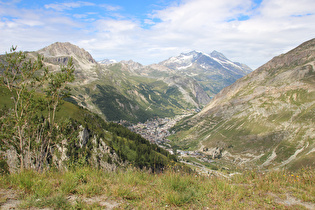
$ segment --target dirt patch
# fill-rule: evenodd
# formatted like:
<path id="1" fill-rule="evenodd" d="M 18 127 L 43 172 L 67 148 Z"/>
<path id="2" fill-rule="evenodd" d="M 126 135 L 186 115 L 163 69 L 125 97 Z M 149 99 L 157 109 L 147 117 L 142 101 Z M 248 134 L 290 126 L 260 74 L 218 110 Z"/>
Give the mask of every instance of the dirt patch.
<path id="1" fill-rule="evenodd" d="M 117 207 L 121 204 L 117 202 L 109 199 L 108 197 L 104 196 L 96 196 L 87 198 L 83 197 L 79 197 L 74 195 L 68 197 L 68 201 L 73 205 L 79 200 L 84 202 L 89 205 L 95 204 L 96 203 L 98 204 L 105 209 L 109 210 Z"/>
<path id="2" fill-rule="evenodd" d="M 9 189 L 0 189 L 0 208 L 3 209 L 14 209 L 18 208 L 18 207 L 21 202 L 21 200 L 19 200 L 19 195 L 15 190 Z"/>
<path id="3" fill-rule="evenodd" d="M 312 209 L 311 210 L 315 209 L 315 204 L 313 203 L 308 202 L 304 202 L 300 200 L 295 197 L 294 197 L 287 193 L 288 194 L 284 194 L 286 195 L 286 199 L 285 200 L 280 198 L 276 195 L 275 194 L 271 194 L 274 198 L 275 196 L 275 202 L 280 203 L 278 204 L 282 204 L 286 206 L 298 205 L 303 206 L 308 209 Z"/>
<path id="4" fill-rule="evenodd" d="M 84 197 L 79 197 L 75 195 L 72 195 L 67 198 L 69 202 L 73 205 L 75 205 L 77 201 L 81 201 L 87 204 L 88 205 L 92 205 L 96 203 L 104 209 L 110 210 L 119 207 L 120 203 L 117 202 L 109 199 L 108 197 L 104 196 L 98 196 L 86 198 Z M 22 201 L 21 202 L 19 194 L 16 190 L 10 189 L 0 189 L 0 209 L 3 210 L 14 209 L 18 209 Z M 51 209 L 49 208 L 44 208 L 47 209 Z M 35 209 L 37 208 L 33 208 L 31 209 Z"/>

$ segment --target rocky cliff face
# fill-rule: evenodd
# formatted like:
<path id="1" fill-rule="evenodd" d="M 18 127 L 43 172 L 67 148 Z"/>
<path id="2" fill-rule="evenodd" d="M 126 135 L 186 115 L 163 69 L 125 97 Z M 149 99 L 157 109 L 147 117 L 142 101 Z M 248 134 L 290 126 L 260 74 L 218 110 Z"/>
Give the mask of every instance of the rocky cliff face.
<path id="1" fill-rule="evenodd" d="M 66 169 L 72 165 L 70 164 L 74 164 L 73 159 L 73 154 L 71 154 L 70 150 L 74 150 L 76 147 L 76 153 L 80 154 L 85 152 L 91 154 L 91 155 L 86 161 L 93 167 L 111 171 L 116 170 L 117 167 L 122 166 L 128 164 L 127 162 L 125 163 L 118 157 L 111 147 L 109 147 L 103 139 L 96 136 L 90 137 L 88 129 L 80 126 L 78 137 L 77 136 L 78 141 L 74 144 L 69 142 L 67 138 L 58 144 L 56 144 L 51 155 L 50 160 L 50 167 L 56 167 L 60 169 Z M 18 172 L 20 168 L 19 163 L 19 158 L 17 153 L 15 149 L 11 148 L 4 151 L 0 151 L 0 154 L 5 158 L 8 169 L 10 173 L 14 173 Z M 33 152 L 29 152 L 26 157 L 31 157 L 31 159 L 25 158 L 24 163 L 29 166 L 33 169 L 37 169 L 37 165 L 35 165 L 35 160 L 39 154 Z M 29 160 L 34 160 L 30 163 Z M 87 144 L 89 144 L 88 148 L 87 150 Z"/>
<path id="2" fill-rule="evenodd" d="M 177 134 L 178 144 L 188 144 L 192 142 L 200 148 L 215 148 L 219 146 L 222 150 L 223 158 L 235 163 L 260 165 L 262 167 L 295 167 L 315 164 L 314 159 L 315 133 L 315 38 L 305 43 L 285 54 L 276 57 L 255 71 L 240 79 L 230 86 L 223 89 L 214 98 L 200 113 L 191 119 L 184 122 L 180 127 L 183 131 Z"/>

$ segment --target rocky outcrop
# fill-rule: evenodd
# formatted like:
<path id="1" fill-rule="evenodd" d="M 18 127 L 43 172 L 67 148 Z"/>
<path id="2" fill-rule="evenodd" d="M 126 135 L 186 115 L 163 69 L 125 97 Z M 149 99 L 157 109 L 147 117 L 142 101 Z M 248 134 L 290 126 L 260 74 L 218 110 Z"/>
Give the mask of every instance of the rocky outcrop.
<path id="1" fill-rule="evenodd" d="M 86 160 L 90 165 L 94 167 L 112 171 L 115 170 L 118 166 L 127 164 L 122 162 L 112 148 L 105 143 L 104 139 L 94 136 L 90 136 L 89 130 L 81 125 L 79 129 L 78 142 L 77 148 L 84 148 L 88 150 L 86 151 L 92 155 Z M 57 149 L 54 153 L 53 158 L 53 163 L 60 168 L 65 168 L 69 163 L 66 162 L 70 159 L 67 152 L 69 149 L 69 143 L 65 140 L 60 144 L 56 145 Z M 90 145 L 88 149 L 87 147 L 88 143 Z"/>
<path id="2" fill-rule="evenodd" d="M 3 158 L 8 168 L 8 170 L 10 173 L 14 173 L 18 171 L 19 167 L 19 163 L 18 154 L 14 148 L 12 148 L 4 151 L 0 151 L 0 154 Z"/>
<path id="3" fill-rule="evenodd" d="M 79 137 L 78 135 L 79 141 L 79 143 L 81 148 L 87 144 L 89 139 L 89 132 L 87 128 L 83 128 L 81 124 L 80 128 Z"/>
<path id="4" fill-rule="evenodd" d="M 99 138 L 95 136 L 91 137 L 89 131 L 81 125 L 79 129 L 78 142 L 77 148 L 86 149 L 92 156 L 87 160 L 90 165 L 94 167 L 112 171 L 115 170 L 119 166 L 129 164 L 125 162 L 122 162 L 112 148 L 109 147 L 102 138 Z M 48 162 L 52 163 L 49 167 L 56 167 L 63 170 L 66 170 L 70 163 L 71 158 L 69 155 L 69 147 L 74 145 L 69 145 L 68 139 L 64 139 L 63 141 L 55 145 L 51 155 L 48 155 L 49 159 Z M 5 151 L 0 151 L 0 155 L 3 156 L 5 161 L 8 166 L 9 172 L 12 173 L 18 172 L 20 168 L 20 163 L 18 155 L 15 149 L 12 148 Z M 29 166 L 33 169 L 37 169 L 34 160 L 41 154 L 35 154 L 32 152 L 27 154 L 25 157 L 24 163 Z M 86 148 L 88 143 L 90 144 L 90 148 Z"/>
<path id="5" fill-rule="evenodd" d="M 207 155 L 209 155 L 211 159 L 217 159 L 222 157 L 222 154 L 224 150 L 224 148 L 218 147 L 214 147 L 212 148 L 203 148 L 203 151 L 202 152 Z"/>
<path id="6" fill-rule="evenodd" d="M 127 163 L 122 163 L 116 153 L 108 146 L 107 146 L 105 142 L 101 139 L 100 140 L 98 146 L 97 143 L 95 136 L 92 141 L 93 141 L 93 145 L 96 145 L 93 148 L 91 160 L 91 164 L 95 167 L 100 168 L 111 171 L 115 171 L 117 169 L 118 165 L 117 163 L 119 163 L 119 165 L 124 165 Z"/>

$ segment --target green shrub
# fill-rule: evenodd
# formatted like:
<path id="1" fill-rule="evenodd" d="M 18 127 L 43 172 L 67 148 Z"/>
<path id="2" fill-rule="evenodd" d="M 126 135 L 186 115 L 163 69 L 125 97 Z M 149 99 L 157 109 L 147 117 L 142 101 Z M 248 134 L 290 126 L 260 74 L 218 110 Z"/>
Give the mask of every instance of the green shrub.
<path id="1" fill-rule="evenodd" d="M 3 174 L 8 174 L 9 172 L 9 168 L 6 161 L 1 157 L 3 156 L 0 156 L 0 175 Z"/>

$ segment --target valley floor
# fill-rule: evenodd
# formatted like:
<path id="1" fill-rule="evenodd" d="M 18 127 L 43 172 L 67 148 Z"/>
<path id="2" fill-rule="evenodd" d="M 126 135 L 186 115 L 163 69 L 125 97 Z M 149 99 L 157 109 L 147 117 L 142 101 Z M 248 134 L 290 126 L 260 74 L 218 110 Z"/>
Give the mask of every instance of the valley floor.
<path id="1" fill-rule="evenodd" d="M 172 153 L 173 153 L 173 149 L 171 147 L 170 142 L 171 141 L 166 138 L 172 133 L 168 131 L 179 121 L 184 118 L 193 114 L 195 112 L 190 112 L 186 111 L 188 112 L 182 115 L 178 115 L 173 118 L 157 118 L 149 120 L 143 123 L 139 123 L 127 126 L 129 130 L 138 134 L 152 143 L 156 144 Z M 124 124 L 123 121 L 121 124 L 125 125 Z"/>
<path id="2" fill-rule="evenodd" d="M 104 171 L 82 166 L 62 172 L 53 170 L 40 173 L 32 171 L 26 171 L 19 174 L 0 175 L 0 209 L 71 209 L 187 209 L 315 209 L 315 169 L 306 168 L 297 172 L 273 171 L 264 173 L 252 171 L 247 171 L 227 178 L 220 176 L 205 176 L 194 173 L 186 173 L 175 167 L 167 170 L 162 173 L 156 174 L 132 168 L 118 170 L 114 172 Z"/>

